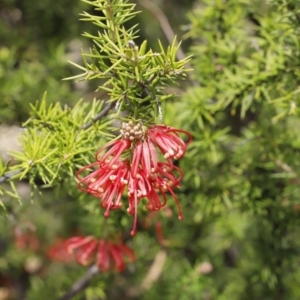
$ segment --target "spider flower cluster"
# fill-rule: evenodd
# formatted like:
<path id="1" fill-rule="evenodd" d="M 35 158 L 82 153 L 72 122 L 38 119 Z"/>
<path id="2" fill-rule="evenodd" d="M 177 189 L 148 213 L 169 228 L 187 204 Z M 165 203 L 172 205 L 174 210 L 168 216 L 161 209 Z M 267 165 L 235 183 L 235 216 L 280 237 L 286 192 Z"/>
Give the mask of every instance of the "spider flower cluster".
<path id="1" fill-rule="evenodd" d="M 145 198 L 147 210 L 157 211 L 164 207 L 167 201 L 167 192 L 171 195 L 175 201 L 179 212 L 179 220 L 183 219 L 182 211 L 177 197 L 173 190 L 180 186 L 180 182 L 183 176 L 182 170 L 173 164 L 173 160 L 177 160 L 183 157 L 189 144 L 192 139 L 191 135 L 186 131 L 163 125 L 153 125 L 146 127 L 139 123 L 135 124 L 131 121 L 122 124 L 121 135 L 119 139 L 110 142 L 101 148 L 95 155 L 95 162 L 82 168 L 77 172 L 78 184 L 79 189 L 98 198 L 101 206 L 105 209 L 104 217 L 108 217 L 111 210 L 120 208 L 122 205 L 123 196 L 126 195 L 128 200 L 127 210 L 129 214 L 134 215 L 134 224 L 131 233 L 132 237 L 136 234 L 138 205 Z M 183 134 L 187 136 L 186 142 L 178 135 Z"/>
<path id="2" fill-rule="evenodd" d="M 135 255 L 133 250 L 121 242 L 114 243 L 106 239 L 98 239 L 93 236 L 77 236 L 69 239 L 64 242 L 64 248 L 69 254 L 73 254 L 76 261 L 80 264 L 84 266 L 95 263 L 100 271 L 106 272 L 112 270 L 116 271 L 121 272 L 125 269 L 125 261 L 133 262 L 135 259 Z"/>
<path id="3" fill-rule="evenodd" d="M 54 244 L 49 247 L 46 253 L 47 257 L 51 260 L 63 263 L 70 263 L 75 260 L 79 265 L 87 266 L 93 263 L 103 272 L 113 271 L 112 270 L 120 272 L 124 271 L 127 262 L 133 262 L 135 259 L 135 254 L 133 250 L 127 246 L 119 239 L 116 241 L 112 241 L 108 239 L 99 239 L 93 236 L 80 236 L 82 235 L 69 238 L 65 240 L 60 238 L 55 241 Z"/>

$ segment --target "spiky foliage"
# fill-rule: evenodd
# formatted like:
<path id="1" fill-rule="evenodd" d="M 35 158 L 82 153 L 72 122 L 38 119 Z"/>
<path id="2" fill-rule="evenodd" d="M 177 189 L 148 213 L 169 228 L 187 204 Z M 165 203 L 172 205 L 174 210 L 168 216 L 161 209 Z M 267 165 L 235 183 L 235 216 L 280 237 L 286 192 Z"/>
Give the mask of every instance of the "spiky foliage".
<path id="1" fill-rule="evenodd" d="M 84 32 L 85 37 L 91 38 L 94 44 L 88 53 L 82 53 L 84 66 L 71 62 L 85 73 L 66 79 L 98 80 L 99 84 L 98 90 L 103 90 L 109 94 L 108 108 L 115 108 L 115 116 L 120 116 L 121 112 L 126 112 L 138 120 L 142 119 L 148 122 L 156 120 L 161 114 L 161 103 L 168 99 L 172 99 L 176 95 L 164 92 L 163 86 L 185 76 L 184 65 L 190 58 L 179 61 L 175 60 L 178 47 L 176 40 L 165 51 L 161 43 L 159 43 L 161 52 L 157 53 L 147 48 L 146 40 L 140 47 L 133 42 L 137 35 L 136 25 L 130 28 L 125 28 L 124 24 L 134 17 L 137 13 L 134 9 L 134 5 L 118 0 L 110 1 L 83 1 L 93 6 L 96 11 L 101 11 L 103 16 L 93 15 L 87 12 L 81 14 L 82 20 L 91 22 L 101 28 L 96 36 Z M 92 150 L 98 147 L 99 136 L 109 135 L 108 118 L 98 120 L 97 113 L 101 112 L 103 104 L 100 99 L 95 100 L 92 105 L 77 103 L 74 108 L 62 107 L 58 104 L 52 105 L 46 105 L 46 94 L 43 99 L 32 107 L 32 117 L 22 125 L 26 128 L 20 139 L 23 152 L 11 151 L 11 155 L 18 163 L 8 169 L 8 174 L 13 174 L 14 179 L 28 177 L 32 185 L 38 177 L 45 185 L 50 186 L 62 180 L 67 173 L 67 178 L 73 175 L 75 168 L 90 160 Z M 154 113 L 149 113 L 152 109 Z"/>
<path id="2" fill-rule="evenodd" d="M 198 0 L 189 15 L 190 22 L 186 36 L 193 44 L 189 51 L 193 56 L 193 84 L 177 102 L 170 101 L 162 104 L 164 122 L 191 131 L 195 139 L 186 155 L 190 158 L 178 162 L 186 175 L 178 195 L 185 219 L 183 223 L 171 218 L 172 210 L 167 209 L 160 214 L 140 212 L 139 232 L 130 245 L 135 249 L 138 259 L 134 267 L 130 266 L 124 275 L 98 275 L 84 292 L 86 299 L 118 299 L 125 297 L 139 299 L 298 299 L 300 294 L 298 280 L 299 248 L 299 128 L 298 66 L 299 4 L 297 0 L 252 1 L 248 0 L 204 1 Z M 100 236 L 103 232 L 104 218 L 90 197 L 79 196 L 75 182 L 69 180 L 76 169 L 90 159 L 92 154 L 79 151 L 86 146 L 91 150 L 103 145 L 108 130 L 107 119 L 97 118 L 104 106 L 102 100 L 96 99 L 91 109 L 90 105 L 80 103 L 71 110 L 54 104 L 50 107 L 42 102 L 32 107 L 32 118 L 28 121 L 22 142 L 25 152 L 13 152 L 17 165 L 0 166 L 1 175 L 21 171 L 15 178 L 31 179 L 31 185 L 43 185 L 61 187 L 43 191 L 43 199 L 28 206 L 23 198 L 23 207 L 13 206 L 6 196 L 2 196 L 7 206 L 9 222 L 2 224 L 1 232 L 5 243 L 12 234 L 12 226 L 23 224 L 23 230 L 29 232 L 27 240 L 29 248 L 21 252 L 9 243 L 1 255 L 1 273 L 14 282 L 23 283 L 29 299 L 41 299 L 45 295 L 61 295 L 87 270 L 71 265 L 66 266 L 45 262 L 45 250 L 57 234 L 67 236 L 72 232 Z M 84 66 L 79 65 L 83 73 L 75 78 L 94 83 L 108 95 L 112 115 L 127 119 L 122 110 L 131 112 L 131 106 L 140 105 L 137 119 L 145 117 L 144 110 L 149 108 L 157 110 L 148 121 L 157 118 L 163 91 L 160 86 L 173 80 L 164 74 L 156 73 L 151 63 L 164 55 L 162 49 L 159 56 L 147 49 L 136 56 L 144 46 L 137 42 L 135 28 L 126 27 L 118 32 L 120 42 L 115 38 L 113 45 L 106 38 L 112 39 L 111 23 L 106 23 L 105 14 L 94 15 L 90 10 L 81 17 L 99 23 L 99 32 L 87 35 L 94 44 L 90 51 L 83 51 Z M 116 212 L 107 222 L 109 232 L 114 228 L 125 230 L 130 226 L 126 214 Z M 142 84 L 149 68 L 162 80 L 155 86 L 148 83 L 150 98 Z M 37 235 L 45 249 L 31 250 L 33 235 Z M 146 57 L 135 65 L 134 57 Z M 1 184 L 2 191 L 13 191 Z M 33 264 L 44 268 L 30 269 Z M 164 71 L 166 66 L 159 63 L 159 68 Z M 35 230 L 28 220 L 38 225 Z M 27 168 L 33 157 L 35 162 Z M 69 160 L 63 157 L 71 153 Z M 153 87 L 156 94 L 150 94 Z"/>
<path id="3" fill-rule="evenodd" d="M 202 293 L 213 299 L 296 299 L 299 294 L 296 281 L 300 250 L 299 240 L 294 237 L 299 235 L 299 128 L 298 63 L 299 44 L 296 37 L 299 33 L 299 3 L 295 1 L 248 1 L 230 0 L 226 1 L 200 1 L 190 14 L 191 29 L 186 35 L 194 40 L 191 51 L 195 56 L 192 62 L 195 69 L 194 78 L 199 82 L 199 86 L 188 89 L 182 100 L 169 116 L 170 120 L 176 115 L 186 129 L 192 130 L 195 140 L 189 153 L 191 159 L 186 165 L 186 199 L 189 207 L 190 231 L 183 235 L 188 249 L 191 269 L 196 269 L 197 260 L 209 259 L 216 269 L 209 280 L 203 280 L 197 289 L 196 280 L 191 274 L 189 280 L 195 285 L 186 292 L 192 298 Z"/>

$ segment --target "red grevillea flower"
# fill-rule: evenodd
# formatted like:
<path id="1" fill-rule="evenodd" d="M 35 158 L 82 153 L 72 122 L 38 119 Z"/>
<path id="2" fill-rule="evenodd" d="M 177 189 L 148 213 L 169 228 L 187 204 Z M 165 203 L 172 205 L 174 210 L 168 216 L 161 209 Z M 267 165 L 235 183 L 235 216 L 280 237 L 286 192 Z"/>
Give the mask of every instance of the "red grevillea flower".
<path id="1" fill-rule="evenodd" d="M 96 160 L 100 162 L 100 167 L 111 168 L 120 158 L 123 153 L 130 148 L 131 144 L 131 141 L 126 139 L 120 139 L 122 140 L 117 140 L 109 143 L 107 144 L 99 150 L 96 154 Z M 102 156 L 99 155 L 102 154 L 105 149 L 110 148 L 108 147 L 112 147 Z"/>
<path id="2" fill-rule="evenodd" d="M 46 256 L 51 260 L 66 263 L 68 263 L 74 260 L 74 259 L 73 255 L 69 252 L 67 250 L 65 246 L 65 240 L 61 238 L 57 238 L 53 244 L 48 248 L 46 252 Z"/>
<path id="3" fill-rule="evenodd" d="M 78 185 L 79 189 L 92 195 L 100 199 L 100 206 L 106 209 L 105 216 L 109 217 L 109 211 L 112 209 L 118 209 L 121 205 L 121 198 L 123 194 L 125 188 L 128 182 L 127 177 L 129 171 L 129 167 L 128 163 L 121 161 L 116 161 L 109 169 L 107 165 L 102 168 L 98 162 L 86 166 L 78 171 L 76 175 L 79 181 Z M 87 170 L 91 170 L 94 166 L 97 168 L 86 177 L 81 177 L 81 173 Z"/>
<path id="4" fill-rule="evenodd" d="M 14 246 L 20 250 L 26 250 L 35 251 L 39 250 L 40 246 L 40 242 L 38 238 L 34 232 L 29 230 L 30 229 L 25 230 L 25 231 L 20 228 L 16 227 L 14 230 Z"/>
<path id="5" fill-rule="evenodd" d="M 149 176 L 152 172 L 157 170 L 157 166 L 158 162 L 156 150 L 154 144 L 147 138 L 146 138 L 142 141 L 138 141 L 135 145 L 132 161 L 131 168 L 131 173 L 134 178 L 136 178 L 138 169 L 141 167 L 147 176 Z"/>
<path id="6" fill-rule="evenodd" d="M 160 210 L 165 205 L 167 200 L 166 193 L 169 192 L 175 201 L 179 211 L 179 220 L 183 219 L 182 211 L 177 197 L 174 192 L 175 187 L 179 187 L 183 174 L 181 169 L 173 165 L 172 159 L 179 159 L 185 154 L 187 145 L 191 142 L 192 137 L 188 132 L 163 125 L 153 125 L 148 128 L 143 127 L 140 123 L 135 125 L 133 122 L 123 123 L 121 131 L 122 139 L 110 142 L 100 149 L 96 154 L 96 158 L 97 162 L 89 165 L 79 170 L 76 175 L 79 181 L 78 185 L 79 189 L 92 195 L 100 199 L 100 206 L 106 209 L 104 215 L 108 218 L 110 210 L 120 208 L 122 195 L 127 191 L 128 199 L 128 213 L 134 215 L 134 224 L 131 234 L 135 236 L 136 230 L 138 205 L 141 199 L 146 199 L 147 203 L 147 209 L 154 211 Z M 162 162 L 158 161 L 156 147 L 163 154 L 166 161 Z M 189 140 L 185 143 L 178 134 L 186 134 Z M 82 175 L 87 171 L 91 172 L 86 176 Z M 177 178 L 176 173 L 180 175 Z"/>
<path id="7" fill-rule="evenodd" d="M 157 162 L 157 171 L 152 170 L 149 177 L 140 165 L 134 178 L 130 171 L 129 162 L 119 161 L 115 164 L 113 169 L 108 169 L 99 167 L 99 163 L 94 163 L 83 168 L 77 172 L 77 178 L 80 180 L 78 185 L 81 190 L 90 194 L 100 199 L 100 206 L 106 209 L 104 216 L 108 218 L 110 209 L 118 209 L 121 205 L 121 198 L 127 189 L 128 201 L 128 206 L 127 210 L 129 214 L 134 215 L 134 222 L 133 229 L 131 233 L 133 237 L 136 233 L 138 205 L 141 199 L 145 199 L 149 202 L 145 207 L 149 210 L 156 211 L 161 209 L 166 203 L 166 193 L 169 192 L 175 201 L 179 211 L 179 219 L 183 220 L 182 211 L 178 199 L 172 189 L 178 187 L 183 175 L 181 169 L 175 166 L 171 167 L 166 163 Z M 94 167 L 98 168 L 85 177 L 80 177 L 81 173 Z M 176 172 L 180 175 L 177 178 L 174 172 Z"/>
<path id="8" fill-rule="evenodd" d="M 122 139 L 115 140 L 107 144 L 97 151 L 95 158 L 99 162 L 101 167 L 109 168 L 115 164 L 120 159 L 122 154 L 131 147 L 133 142 L 139 141 L 143 136 L 142 124 L 134 124 L 131 120 L 130 122 L 122 124 L 122 128 L 120 131 L 122 135 Z M 103 154 L 104 151 L 109 148 L 109 150 Z"/>
<path id="9" fill-rule="evenodd" d="M 128 201 L 129 205 L 127 210 L 129 214 L 134 215 L 134 222 L 133 229 L 131 232 L 132 237 L 136 234 L 137 218 L 137 208 L 138 204 L 142 198 L 146 199 L 149 202 L 146 206 L 147 209 L 153 211 L 157 211 L 164 207 L 167 199 L 165 193 L 170 192 L 172 196 L 175 201 L 179 211 L 179 219 L 182 220 L 183 216 L 181 208 L 177 197 L 173 191 L 174 188 L 178 187 L 183 174 L 182 173 L 181 169 L 174 166 L 172 168 L 166 163 L 162 163 L 158 163 L 157 171 L 152 171 L 150 177 L 146 175 L 146 174 L 142 168 L 139 169 L 135 178 L 132 177 L 131 173 L 128 174 Z M 174 173 L 176 170 L 179 174 L 179 177 L 176 177 Z"/>
<path id="10" fill-rule="evenodd" d="M 160 150 L 163 154 L 166 159 L 172 158 L 179 159 L 184 156 L 187 146 L 191 143 L 192 139 L 192 135 L 188 132 L 183 130 L 174 128 L 169 126 L 161 125 L 153 125 L 148 128 L 147 132 L 149 136 L 151 142 L 153 142 Z M 185 142 L 180 138 L 179 133 L 184 134 L 188 137 L 188 141 Z"/>
<path id="11" fill-rule="evenodd" d="M 156 147 L 161 151 L 170 166 L 173 166 L 172 159 L 179 159 L 183 157 L 186 151 L 187 146 L 191 143 L 192 137 L 187 131 L 182 130 L 163 125 L 152 125 L 146 130 L 143 138 L 135 143 L 134 148 L 132 161 L 131 168 L 131 175 L 135 178 L 140 165 L 148 177 L 152 172 L 157 170 L 158 164 L 158 160 L 157 156 Z M 180 138 L 179 133 L 184 134 L 188 136 L 188 140 L 189 141 L 185 142 Z"/>
<path id="12" fill-rule="evenodd" d="M 83 265 L 87 265 L 93 262 L 97 265 L 100 270 L 106 272 L 104 271 L 115 270 L 121 272 L 125 269 L 125 260 L 132 262 L 135 260 L 135 255 L 133 250 L 121 242 L 117 244 L 107 240 L 101 239 L 99 240 L 92 236 L 82 237 L 84 236 L 79 236 L 68 239 L 65 243 L 65 246 L 68 252 L 74 253 L 76 259 L 79 264 Z"/>

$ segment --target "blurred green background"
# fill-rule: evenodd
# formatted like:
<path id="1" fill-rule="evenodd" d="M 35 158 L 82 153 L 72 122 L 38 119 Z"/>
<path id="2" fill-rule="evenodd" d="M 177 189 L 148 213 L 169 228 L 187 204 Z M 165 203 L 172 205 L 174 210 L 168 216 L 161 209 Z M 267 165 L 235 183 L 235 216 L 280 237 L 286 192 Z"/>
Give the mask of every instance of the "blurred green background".
<path id="1" fill-rule="evenodd" d="M 183 208 L 185 218 L 183 222 L 178 222 L 174 203 L 172 219 L 165 210 L 153 217 L 149 228 L 141 228 L 136 237 L 128 243 L 135 251 L 138 259 L 121 274 L 100 274 L 91 280 L 88 287 L 76 295 L 73 299 L 134 299 L 273 300 L 300 300 L 300 179 L 300 113 L 299 109 L 300 59 L 300 8 L 298 0 L 257 1 L 253 0 L 204 0 L 184 1 L 168 0 L 135 0 L 141 13 L 129 24 L 140 23 L 140 42 L 147 38 L 150 47 L 157 48 L 157 38 L 168 46 L 168 34 L 177 34 L 179 40 L 183 39 L 182 52 L 193 55 L 189 79 L 172 88 L 179 96 L 175 102 L 164 105 L 164 123 L 193 133 L 194 141 L 185 158 L 178 162 L 186 174 L 181 188 L 177 193 Z M 80 35 L 85 31 L 93 34 L 97 29 L 91 24 L 78 21 L 80 12 L 92 9 L 87 4 L 75 0 L 43 1 L 28 0 L 24 1 L 1 0 L 0 7 L 0 149 L 3 160 L 7 161 L 7 149 L 18 147 L 16 140 L 22 124 L 30 115 L 29 103 L 33 103 L 47 91 L 47 102 L 58 102 L 72 106 L 81 98 L 89 102 L 95 97 L 106 97 L 95 90 L 100 83 L 94 81 L 84 82 L 62 81 L 63 78 L 75 75 L 78 71 L 66 61 L 81 63 L 81 49 L 88 49 L 90 41 Z M 34 203 L 29 200 L 30 189 L 25 179 L 16 186 L 22 198 L 22 206 L 15 200 L 2 196 L 7 206 L 7 215 L 1 215 L 0 234 L 0 300 L 13 299 L 44 300 L 59 299 L 87 269 L 76 264 L 66 265 L 51 261 L 44 254 L 58 236 L 68 237 L 78 230 L 88 233 L 101 230 L 101 221 L 82 210 L 79 203 L 74 201 L 69 192 L 61 188 L 49 189 L 41 196 L 36 193 Z M 154 227 L 155 222 L 161 222 L 165 240 L 164 247 L 158 243 Z M 22 248 L 16 244 L 20 233 L 27 235 L 27 246 Z M 132 224 L 125 217 L 117 216 L 124 229 Z"/>

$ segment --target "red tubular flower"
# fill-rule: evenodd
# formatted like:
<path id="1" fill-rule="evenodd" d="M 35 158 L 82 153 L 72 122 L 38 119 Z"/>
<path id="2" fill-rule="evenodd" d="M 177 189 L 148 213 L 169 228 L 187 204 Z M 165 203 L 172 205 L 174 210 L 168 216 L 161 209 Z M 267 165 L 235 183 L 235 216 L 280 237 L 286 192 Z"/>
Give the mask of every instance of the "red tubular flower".
<path id="1" fill-rule="evenodd" d="M 118 244 L 114 244 L 109 241 L 104 240 L 100 240 L 98 246 L 97 255 L 97 259 L 96 263 L 100 270 L 104 271 L 108 271 L 109 269 L 113 269 L 119 272 L 124 271 L 125 267 L 125 262 L 124 258 L 126 257 L 132 263 L 135 259 L 135 255 L 133 250 L 122 243 Z"/>
<path id="2" fill-rule="evenodd" d="M 156 171 L 157 167 L 157 155 L 154 144 L 148 139 L 143 140 L 145 141 L 140 141 L 136 143 L 133 155 L 132 163 L 131 168 L 131 173 L 134 178 L 136 178 L 139 167 L 141 166 L 144 171 L 146 174 L 146 176 L 150 176 L 150 175 L 153 170 Z"/>
<path id="3" fill-rule="evenodd" d="M 134 223 L 133 228 L 131 232 L 132 237 L 136 234 L 137 218 L 137 207 L 139 202 L 141 198 L 144 198 L 150 193 L 151 189 L 151 185 L 147 177 L 145 176 L 144 175 L 140 170 L 134 179 L 130 173 L 129 172 L 128 181 L 128 203 L 129 205 L 127 211 L 130 214 L 134 214 Z"/>
<path id="4" fill-rule="evenodd" d="M 141 123 L 135 124 L 132 121 L 127 123 L 123 123 L 121 131 L 122 139 L 110 142 L 100 149 L 96 154 L 96 158 L 97 162 L 89 165 L 79 170 L 76 175 L 79 181 L 78 185 L 79 189 L 92 195 L 100 199 L 100 206 L 106 209 L 104 216 L 109 217 L 110 210 L 119 208 L 121 205 L 121 199 L 127 186 L 128 202 L 128 213 L 134 216 L 134 222 L 131 234 L 133 237 L 136 233 L 138 205 L 142 198 L 148 199 L 147 209 L 154 211 L 158 211 L 165 206 L 167 199 L 166 193 L 169 192 L 175 201 L 179 212 L 179 219 L 183 220 L 183 214 L 178 199 L 173 190 L 178 187 L 183 175 L 181 169 L 173 165 L 172 160 L 181 158 L 186 153 L 186 148 L 192 140 L 192 136 L 186 131 L 163 125 L 152 125 L 147 129 Z M 162 153 L 167 162 L 159 162 L 157 156 L 156 146 Z M 178 134 L 184 134 L 188 136 L 188 141 L 184 142 Z M 81 174 L 90 170 L 90 174 L 83 178 Z M 179 177 L 176 177 L 175 173 L 179 173 Z"/>
<path id="5" fill-rule="evenodd" d="M 78 185 L 81 190 L 87 192 L 100 199 L 100 205 L 106 209 L 104 216 L 108 218 L 110 209 L 115 209 L 121 207 L 121 198 L 127 186 L 128 206 L 127 210 L 129 214 L 134 215 L 133 228 L 131 232 L 132 237 L 136 234 L 138 206 L 141 199 L 144 198 L 148 200 L 146 208 L 153 211 L 157 211 L 164 207 L 167 200 L 166 193 L 169 191 L 175 201 L 179 211 L 179 219 L 183 220 L 182 211 L 178 199 L 173 190 L 178 187 L 183 175 L 181 169 L 175 166 L 172 167 L 167 163 L 158 162 L 156 172 L 153 168 L 149 177 L 140 164 L 138 167 L 135 178 L 130 171 L 129 162 L 122 162 L 118 161 L 114 169 L 101 169 L 96 163 L 85 167 L 76 174 L 79 181 Z M 94 166 L 98 166 L 98 169 L 94 171 L 86 177 L 81 178 L 80 174 Z M 179 177 L 175 177 L 175 172 L 179 172 Z"/>
<path id="6" fill-rule="evenodd" d="M 191 143 L 192 139 L 192 135 L 186 131 L 163 125 L 152 125 L 148 130 L 149 137 L 152 142 L 157 145 L 157 146 L 163 154 L 166 159 L 172 158 L 177 159 L 183 157 L 186 151 L 186 147 Z M 179 132 L 188 136 L 188 140 L 186 143 L 179 137 Z"/>
<path id="7" fill-rule="evenodd" d="M 108 217 L 110 209 L 118 209 L 121 205 L 121 198 L 125 188 L 128 182 L 127 178 L 128 170 L 128 164 L 120 161 L 116 161 L 114 165 L 111 166 L 111 169 L 103 168 L 99 167 L 99 163 L 95 163 L 87 166 L 79 170 L 76 175 L 79 181 L 78 185 L 79 189 L 92 195 L 100 199 L 100 203 L 101 207 L 106 208 L 105 216 Z M 81 173 L 95 166 L 99 168 L 97 169 L 87 176 L 83 178 L 81 177 Z"/>
<path id="8" fill-rule="evenodd" d="M 67 240 L 65 243 L 66 250 L 70 253 L 74 253 L 75 257 L 75 258 L 79 264 L 84 265 L 84 266 L 90 264 L 93 259 L 94 254 L 95 250 L 96 252 L 98 240 L 92 236 L 83 237 L 81 236 L 77 236 L 79 237 L 74 237 Z"/>
<path id="9" fill-rule="evenodd" d="M 158 163 L 158 171 L 151 174 L 150 181 L 153 188 L 152 193 L 148 195 L 149 204 L 148 209 L 153 210 L 158 210 L 164 206 L 166 202 L 166 198 L 165 193 L 170 192 L 177 205 L 179 213 L 178 217 L 181 221 L 183 219 L 183 215 L 180 204 L 177 197 L 173 191 L 177 187 L 179 187 L 179 183 L 183 176 L 182 170 L 175 166 L 171 167 L 166 163 Z M 155 197 L 158 197 L 158 192 L 163 196 L 164 201 L 159 207 L 159 203 Z M 174 171 L 176 171 L 180 174 L 178 178 L 175 178 Z M 154 202 L 157 206 L 152 206 Z M 150 196 L 152 196 L 150 200 Z"/>
<path id="10" fill-rule="evenodd" d="M 69 239 L 65 242 L 65 246 L 67 250 L 75 254 L 75 257 L 78 263 L 82 265 L 86 265 L 94 262 L 98 267 L 101 271 L 106 272 L 110 270 L 116 270 L 122 272 L 125 268 L 125 260 L 133 262 L 135 259 L 135 255 L 133 250 L 124 244 L 120 242 L 116 244 L 104 239 L 99 240 L 92 236 L 84 237 L 78 236 L 80 237 L 74 237 Z"/>
<path id="11" fill-rule="evenodd" d="M 175 201 L 179 211 L 179 219 L 182 220 L 183 218 L 183 214 L 177 197 L 173 191 L 173 189 L 179 186 L 179 183 L 182 178 L 183 174 L 181 169 L 175 166 L 172 168 L 166 163 L 159 162 L 157 166 L 157 171 L 152 170 L 150 177 L 148 177 L 142 168 L 139 169 L 135 178 L 132 177 L 131 173 L 129 173 L 128 180 L 128 199 L 129 205 L 127 210 L 129 214 L 134 214 L 134 220 L 133 229 L 131 232 L 132 237 L 136 234 L 137 218 L 137 208 L 138 204 L 142 198 L 148 199 L 148 204 L 146 208 L 153 211 L 157 211 L 164 207 L 167 201 L 166 192 L 170 192 L 172 196 Z M 175 178 L 174 171 L 177 171 L 179 174 L 179 178 Z"/>
<path id="12" fill-rule="evenodd" d="M 69 263 L 69 262 L 73 261 L 73 255 L 69 252 L 67 250 L 65 246 L 65 242 L 62 238 L 58 238 L 47 250 L 46 252 L 46 256 L 51 260 L 65 263 Z"/>
<path id="13" fill-rule="evenodd" d="M 100 167 L 111 168 L 116 162 L 120 160 L 121 155 L 128 149 L 129 149 L 131 145 L 131 141 L 126 139 L 122 139 L 120 140 L 112 141 L 104 146 L 97 152 L 95 157 L 98 162 L 100 163 Z M 100 154 L 106 149 L 110 147 L 111 146 L 112 146 L 103 156 L 99 158 Z"/>

